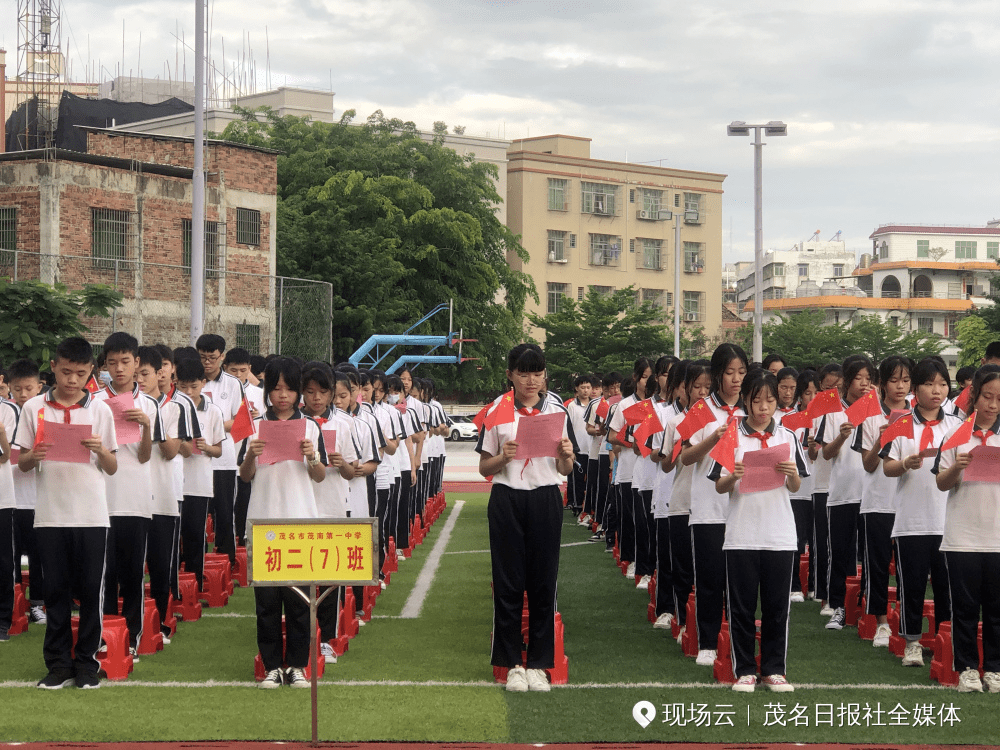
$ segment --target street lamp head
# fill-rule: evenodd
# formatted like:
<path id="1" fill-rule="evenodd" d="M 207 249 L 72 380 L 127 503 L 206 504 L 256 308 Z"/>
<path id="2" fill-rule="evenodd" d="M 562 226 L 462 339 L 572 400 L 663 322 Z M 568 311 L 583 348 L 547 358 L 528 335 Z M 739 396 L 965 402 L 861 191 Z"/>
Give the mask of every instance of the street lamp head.
<path id="1" fill-rule="evenodd" d="M 769 121 L 765 127 L 765 134 L 771 136 L 787 136 L 787 125 L 780 121 Z"/>
<path id="2" fill-rule="evenodd" d="M 727 126 L 727 135 L 732 136 L 749 136 L 750 130 L 745 121 L 734 121 Z"/>

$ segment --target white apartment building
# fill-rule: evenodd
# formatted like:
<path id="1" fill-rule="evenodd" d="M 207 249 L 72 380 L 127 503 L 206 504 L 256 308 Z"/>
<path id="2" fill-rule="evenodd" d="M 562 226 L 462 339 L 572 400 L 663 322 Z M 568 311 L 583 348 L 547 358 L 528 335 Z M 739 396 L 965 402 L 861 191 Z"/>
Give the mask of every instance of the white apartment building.
<path id="1" fill-rule="evenodd" d="M 847 250 L 844 241 L 805 241 L 799 248 L 785 251 L 777 250 L 767 252 L 764 256 L 763 277 L 763 300 L 777 300 L 796 296 L 799 285 L 806 284 L 807 288 L 820 287 L 825 283 L 845 289 L 855 287 L 855 282 L 851 274 L 857 262 L 854 252 Z M 740 304 L 753 300 L 755 284 L 753 263 L 749 263 L 742 268 L 737 283 L 737 299 Z"/>

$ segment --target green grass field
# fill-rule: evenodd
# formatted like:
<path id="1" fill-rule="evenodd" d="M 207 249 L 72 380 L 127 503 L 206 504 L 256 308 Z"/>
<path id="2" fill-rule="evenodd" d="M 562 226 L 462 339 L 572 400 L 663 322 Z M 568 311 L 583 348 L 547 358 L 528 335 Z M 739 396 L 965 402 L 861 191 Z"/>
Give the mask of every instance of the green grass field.
<path id="1" fill-rule="evenodd" d="M 647 596 L 624 579 L 602 546 L 585 543 L 588 533 L 565 514 L 558 603 L 565 627 L 570 684 L 547 693 L 508 694 L 492 682 L 489 654 L 491 615 L 486 494 L 448 495 L 448 507 L 411 559 L 404 561 L 376 605 L 375 614 L 337 664 L 328 666 L 319 691 L 319 735 L 322 740 L 391 740 L 537 742 L 636 741 L 914 743 L 993 744 L 1000 728 L 1000 697 L 988 694 L 962 695 L 932 683 L 925 669 L 902 668 L 899 658 L 858 639 L 855 629 L 825 631 L 816 602 L 793 605 L 787 677 L 799 688 L 792 694 L 738 694 L 712 683 L 711 672 L 683 655 L 667 631 L 653 630 L 646 618 Z M 41 653 L 43 630 L 37 626 L 1 646 L 0 741 L 251 740 L 308 740 L 310 735 L 309 691 L 261 691 L 252 687 L 255 638 L 252 592 L 238 589 L 225 610 L 207 610 L 200 622 L 182 623 L 172 644 L 156 655 L 142 657 L 129 680 L 94 691 L 43 691 L 28 687 L 44 675 Z M 399 619 L 410 591 L 457 500 L 465 501 L 419 618 Z M 633 720 L 632 708 L 640 700 L 655 704 L 656 716 L 646 729 Z M 940 725 L 950 706 L 957 721 Z"/>

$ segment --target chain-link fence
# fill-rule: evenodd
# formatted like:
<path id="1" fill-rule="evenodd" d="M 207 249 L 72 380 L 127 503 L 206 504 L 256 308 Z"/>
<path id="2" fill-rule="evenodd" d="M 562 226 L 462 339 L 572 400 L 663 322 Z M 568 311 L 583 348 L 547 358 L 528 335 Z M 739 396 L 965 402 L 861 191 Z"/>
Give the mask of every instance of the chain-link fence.
<path id="1" fill-rule="evenodd" d="M 191 297 L 190 267 L 84 256 L 41 254 L 23 251 L 0 250 L 0 276 L 15 280 L 39 280 L 49 284 L 60 283 L 71 289 L 78 289 L 87 284 L 105 284 L 123 293 L 123 304 L 108 318 L 91 318 L 83 320 L 90 330 L 89 339 L 98 344 L 114 331 L 127 331 L 144 343 L 164 343 L 172 347 L 187 345 L 190 341 Z M 236 272 L 228 270 L 212 270 L 205 280 L 204 332 L 223 335 L 229 347 L 240 346 L 255 354 L 275 353 L 327 361 L 332 359 L 331 327 L 333 298 L 332 285 L 326 282 Z"/>

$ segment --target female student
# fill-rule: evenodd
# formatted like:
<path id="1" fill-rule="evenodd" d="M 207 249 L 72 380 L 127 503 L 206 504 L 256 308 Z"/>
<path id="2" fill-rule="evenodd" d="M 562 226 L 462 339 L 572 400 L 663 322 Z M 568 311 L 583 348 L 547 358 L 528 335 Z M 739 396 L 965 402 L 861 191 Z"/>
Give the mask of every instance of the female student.
<path id="1" fill-rule="evenodd" d="M 545 670 L 554 666 L 555 633 L 554 628 L 555 601 L 563 507 L 559 485 L 572 472 L 575 448 L 567 433 L 568 416 L 564 407 L 544 398 L 545 360 L 540 348 L 532 344 L 520 344 L 509 352 L 507 376 L 514 388 L 513 421 L 498 424 L 481 432 L 476 451 L 480 454 L 479 472 L 483 476 L 494 476 L 488 507 L 488 518 L 492 567 L 494 616 L 491 664 L 508 668 L 507 690 L 515 692 L 550 690 Z M 559 414 L 563 416 L 562 436 L 555 457 L 515 458 L 519 444 L 515 440 L 520 422 L 542 414 Z M 521 619 L 525 593 L 527 593 L 529 614 L 526 671 L 521 662 Z"/>
<path id="2" fill-rule="evenodd" d="M 729 512 L 725 527 L 724 551 L 728 586 L 727 611 L 729 616 L 732 660 L 736 682 L 732 689 L 739 692 L 753 692 L 756 684 L 755 637 L 755 617 L 759 595 L 761 610 L 761 682 L 773 692 L 790 692 L 794 689 L 785 678 L 785 668 L 790 589 L 796 555 L 796 529 L 789 493 L 798 490 L 801 476 L 808 475 L 806 460 L 799 442 L 791 431 L 776 424 L 773 417 L 777 402 L 777 380 L 765 371 L 743 387 L 742 396 L 748 415 L 740 421 L 733 473 L 729 473 L 721 464 L 715 462 L 709 475 L 719 494 L 729 494 Z M 786 478 L 779 488 L 743 493 L 746 454 L 779 445 L 788 445 L 788 459 L 777 462 L 775 470 Z"/>
<path id="3" fill-rule="evenodd" d="M 741 388 L 748 369 L 747 355 L 739 346 L 727 343 L 719 346 L 712 355 L 710 368 L 713 390 L 706 402 L 711 411 L 711 421 L 687 440 L 679 460 L 693 468 L 689 524 L 691 528 L 699 646 L 697 665 L 712 666 L 716 657 L 717 640 L 721 625 L 725 584 L 725 570 L 722 553 L 728 509 L 726 500 L 716 492 L 714 481 L 707 478 L 712 462 L 709 454 L 724 433 L 730 419 L 746 417 L 740 399 Z"/>
<path id="4" fill-rule="evenodd" d="M 942 406 L 950 391 L 950 376 L 944 363 L 932 358 L 925 358 L 913 369 L 911 379 L 915 401 L 913 411 L 913 437 L 897 437 L 880 452 L 884 460 L 883 468 L 886 477 L 899 477 L 895 498 L 895 517 L 892 534 L 896 550 L 896 573 L 900 618 L 900 635 L 907 641 L 902 666 L 924 666 L 922 648 L 919 642 L 922 629 L 924 595 L 929 574 L 932 580 L 936 627 L 952 618 L 944 559 L 939 549 L 944 529 L 946 494 L 938 488 L 932 469 L 937 450 L 946 436 L 962 422 L 956 417 L 946 414 Z"/>
<path id="5" fill-rule="evenodd" d="M 971 392 L 971 402 L 975 415 L 973 435 L 960 446 L 941 451 L 935 466 L 938 488 L 949 493 L 946 506 L 944 532 L 940 547 L 945 559 L 952 600 L 952 633 L 955 670 L 960 673 L 958 692 L 982 691 L 984 686 L 991 692 L 1000 692 L 1000 486 L 995 476 L 989 481 L 969 481 L 964 473 L 975 460 L 972 451 L 981 446 L 1000 448 L 1000 366 L 986 365 L 975 374 Z M 981 609 L 982 613 L 982 662 L 984 673 L 981 681 L 978 670 L 979 656 L 976 638 Z"/>
<path id="6" fill-rule="evenodd" d="M 846 622 L 845 610 L 846 578 L 857 573 L 857 518 L 861 500 L 862 480 L 864 469 L 860 453 L 851 450 L 850 446 L 859 425 L 852 425 L 842 410 L 823 416 L 815 441 L 822 446 L 822 454 L 830 463 L 830 485 L 827 503 L 827 516 L 829 531 L 829 555 L 828 585 L 829 605 L 834 611 L 825 628 L 841 630 Z M 877 375 L 875 368 L 866 355 L 852 355 L 843 363 L 844 379 L 841 391 L 842 406 L 844 410 L 867 393 Z"/>
<path id="7" fill-rule="evenodd" d="M 799 374 L 797 370 L 791 367 L 783 367 L 777 372 L 776 377 L 778 385 L 778 402 L 775 417 L 779 424 L 783 416 L 796 411 L 795 395 L 796 393 L 797 381 Z"/>
<path id="8" fill-rule="evenodd" d="M 673 472 L 665 472 L 658 470 L 663 458 L 661 451 L 664 432 L 650 438 L 649 446 L 653 449 L 646 460 L 652 467 L 653 475 L 651 480 L 653 487 L 649 508 L 651 513 L 651 535 L 650 548 L 653 555 L 656 578 L 656 598 L 655 607 L 657 619 L 668 615 L 672 620 L 672 586 L 670 560 L 669 529 L 667 518 L 674 477 Z M 686 396 L 683 392 L 683 375 L 686 370 L 687 363 L 670 361 L 668 365 L 669 372 L 659 373 L 662 360 L 675 358 L 660 357 L 656 365 L 658 390 L 653 399 L 661 426 L 667 425 L 670 419 L 682 413 Z M 665 619 L 660 627 L 669 627 L 669 620 Z"/>
<path id="9" fill-rule="evenodd" d="M 814 598 L 821 601 L 820 614 L 828 617 L 833 615 L 834 611 L 828 604 L 829 536 L 829 527 L 827 510 L 831 465 L 830 461 L 824 457 L 821 447 L 816 441 L 816 436 L 824 417 L 817 417 L 807 435 L 808 455 L 813 464 L 813 531 L 810 550 L 811 574 L 811 590 L 815 592 Z M 841 388 L 843 381 L 843 369 L 839 363 L 829 363 L 820 370 L 820 392 Z"/>
<path id="10" fill-rule="evenodd" d="M 791 503 L 796 526 L 797 548 L 796 565 L 791 584 L 791 602 L 804 602 L 807 595 L 814 596 L 815 587 L 814 580 L 814 552 L 812 548 L 811 537 L 813 525 L 813 502 L 814 476 L 803 477 L 798 490 L 790 493 Z M 792 412 L 803 412 L 819 390 L 819 378 L 815 370 L 807 370 L 796 376 Z M 808 544 L 810 551 L 806 589 L 803 590 L 801 577 L 798 573 L 801 559 Z M 801 445 L 806 446 L 809 427 L 802 427 L 792 431 Z M 782 380 L 779 379 L 779 404 L 782 394 Z M 774 418 L 780 422 L 779 412 Z"/>
<path id="11" fill-rule="evenodd" d="M 247 517 L 257 519 L 282 518 L 316 518 L 318 514 L 312 485 L 325 479 L 327 458 L 319 425 L 297 408 L 302 395 L 300 366 L 292 359 L 280 357 L 269 362 L 265 369 L 264 380 L 267 412 L 257 419 L 257 437 L 248 438 L 243 447 L 239 471 L 242 479 L 252 485 Z M 285 682 L 294 688 L 309 688 L 309 683 L 302 672 L 307 664 L 309 645 L 309 606 L 291 587 L 256 587 L 257 639 L 266 674 L 259 687 L 267 689 L 279 688 Z M 303 461 L 284 461 L 259 467 L 258 458 L 263 454 L 266 443 L 259 436 L 263 421 L 305 420 L 305 436 L 299 445 Z M 286 633 L 284 655 L 282 651 L 282 614 L 284 610 Z M 283 672 L 282 663 L 288 666 Z"/>
<path id="12" fill-rule="evenodd" d="M 865 473 L 862 486 L 862 501 L 859 513 L 859 532 L 863 540 L 863 588 L 865 595 L 867 614 L 874 615 L 878 623 L 872 647 L 881 648 L 888 647 L 891 631 L 887 619 L 889 568 L 892 552 L 892 530 L 895 519 L 895 495 L 899 479 L 886 476 L 882 466 L 881 452 L 881 437 L 891 418 L 898 418 L 909 410 L 906 398 L 911 391 L 912 361 L 905 357 L 889 355 L 879 366 L 879 385 L 882 401 L 880 413 L 865 420 L 853 448 L 861 452 Z"/>

